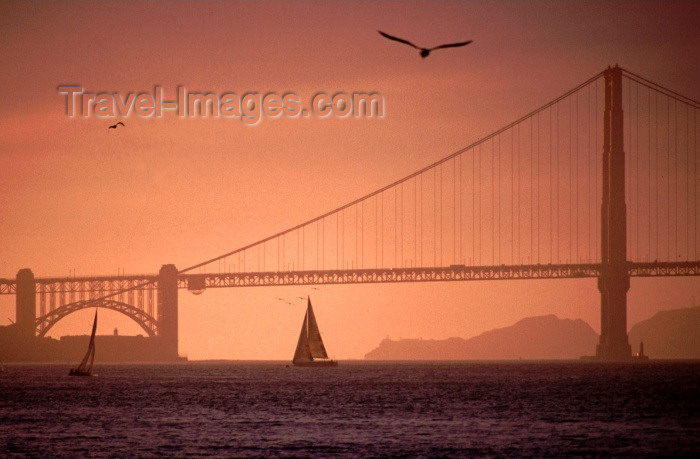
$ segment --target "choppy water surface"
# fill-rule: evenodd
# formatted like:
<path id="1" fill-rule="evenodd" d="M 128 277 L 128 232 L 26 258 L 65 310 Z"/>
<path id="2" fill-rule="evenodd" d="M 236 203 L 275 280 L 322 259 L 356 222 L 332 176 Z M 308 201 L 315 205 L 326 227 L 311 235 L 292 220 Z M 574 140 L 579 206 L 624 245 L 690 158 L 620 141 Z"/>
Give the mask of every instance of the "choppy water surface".
<path id="1" fill-rule="evenodd" d="M 6 372 L 0 374 L 0 456 L 117 456 L 325 456 L 526 456 L 615 456 L 697 455 L 700 451 L 700 363 L 599 364 L 595 363 L 342 363 L 338 368 L 287 368 L 284 363 L 191 363 L 176 365 L 132 365 L 96 366 L 97 377 L 69 377 L 67 365 L 6 365 Z"/>

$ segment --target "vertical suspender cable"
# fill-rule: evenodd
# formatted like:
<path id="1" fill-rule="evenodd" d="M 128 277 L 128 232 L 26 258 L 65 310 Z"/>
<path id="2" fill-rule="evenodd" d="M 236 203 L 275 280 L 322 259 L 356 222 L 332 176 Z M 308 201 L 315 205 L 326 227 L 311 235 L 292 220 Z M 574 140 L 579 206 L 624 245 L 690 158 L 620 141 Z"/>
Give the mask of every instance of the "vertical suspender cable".
<path id="1" fill-rule="evenodd" d="M 549 224 L 550 230 L 549 239 L 550 251 L 549 262 L 553 263 L 557 262 L 557 254 L 558 250 L 556 244 L 557 223 L 556 204 L 558 198 L 557 187 L 557 174 L 558 169 L 556 165 L 556 159 L 557 145 L 555 139 L 557 134 L 557 130 L 555 126 L 557 119 L 554 111 L 557 105 L 555 105 L 549 109 L 549 148 L 549 185 Z"/>
<path id="2" fill-rule="evenodd" d="M 452 187 L 453 209 L 453 253 L 452 255 L 453 263 L 456 263 L 456 237 L 457 217 L 456 194 L 456 174 L 457 160 L 461 155 L 453 159 L 453 174 Z"/>
<path id="3" fill-rule="evenodd" d="M 671 253 L 671 169 L 670 138 L 671 134 L 670 107 L 670 98 L 666 97 L 667 107 L 667 165 L 666 175 L 667 177 L 667 216 L 666 220 L 667 226 L 667 261 L 672 261 L 674 258 Z"/>
<path id="4" fill-rule="evenodd" d="M 653 233 L 652 228 L 652 179 L 652 159 L 651 136 L 651 89 L 648 89 L 647 122 L 646 133 L 647 131 L 647 146 L 648 178 L 647 183 L 649 191 L 648 206 L 648 261 L 651 261 L 653 251 L 652 250 Z"/>
<path id="5" fill-rule="evenodd" d="M 472 181 L 471 179 L 472 187 L 472 246 L 471 257 L 473 261 L 469 265 L 476 265 L 476 233 L 477 229 L 476 224 L 476 198 L 477 192 L 476 181 L 478 176 L 476 173 L 476 164 L 477 154 L 476 152 L 472 154 Z M 479 148 L 479 154 L 480 152 L 480 147 L 476 147 Z"/>
<path id="6" fill-rule="evenodd" d="M 530 117 L 530 156 L 529 160 L 530 166 L 530 174 L 529 178 L 530 190 L 530 241 L 530 246 L 529 255 L 531 262 L 534 257 L 535 248 L 534 247 L 534 219 L 535 215 L 534 208 L 535 203 L 534 200 L 534 183 L 535 185 L 534 173 L 534 117 Z"/>
<path id="7" fill-rule="evenodd" d="M 462 176 L 463 170 L 462 159 L 463 155 L 460 155 L 459 158 L 459 256 L 458 263 L 464 263 L 463 256 L 462 248 L 463 236 L 463 204 L 462 199 L 463 195 L 462 186 Z"/>

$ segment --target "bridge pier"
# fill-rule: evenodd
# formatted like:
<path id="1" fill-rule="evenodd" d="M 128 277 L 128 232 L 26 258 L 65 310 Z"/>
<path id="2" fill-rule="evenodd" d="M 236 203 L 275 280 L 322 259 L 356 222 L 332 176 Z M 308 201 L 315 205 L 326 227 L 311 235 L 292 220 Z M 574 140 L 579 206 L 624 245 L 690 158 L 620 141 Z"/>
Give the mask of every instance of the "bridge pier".
<path id="1" fill-rule="evenodd" d="M 625 158 L 623 139 L 622 82 L 622 68 L 616 67 L 607 69 L 604 74 L 605 85 L 604 137 L 603 156 L 603 178 L 601 226 L 601 276 L 598 280 L 598 285 L 601 295 L 601 330 L 600 341 L 596 350 L 596 357 L 605 360 L 624 360 L 633 358 L 627 334 L 627 293 L 630 283 L 626 257 L 626 232 L 625 175 Z"/>
<path id="2" fill-rule="evenodd" d="M 629 287 L 629 276 L 624 275 L 600 277 L 598 281 L 598 286 L 601 293 L 601 331 L 600 340 L 596 350 L 596 358 L 604 360 L 625 360 L 633 358 L 626 329 L 627 325 L 627 316 L 626 312 L 627 306 L 626 298 Z"/>
<path id="3" fill-rule="evenodd" d="M 167 264 L 162 266 L 159 272 L 158 281 L 158 308 L 157 312 L 158 318 L 159 339 L 161 343 L 163 353 L 163 357 L 169 360 L 175 360 L 179 358 L 178 351 L 178 272 L 176 268 L 173 264 Z"/>
<path id="4" fill-rule="evenodd" d="M 25 268 L 18 271 L 16 279 L 16 327 L 23 343 L 28 345 L 35 336 L 36 306 L 35 280 L 34 275 L 31 269 Z"/>

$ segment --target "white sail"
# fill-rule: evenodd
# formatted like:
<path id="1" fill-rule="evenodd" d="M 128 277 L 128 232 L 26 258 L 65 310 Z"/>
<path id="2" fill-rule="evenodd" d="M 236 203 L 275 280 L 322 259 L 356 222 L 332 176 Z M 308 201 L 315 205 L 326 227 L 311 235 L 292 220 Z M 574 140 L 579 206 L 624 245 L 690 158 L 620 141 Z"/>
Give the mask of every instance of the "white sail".
<path id="1" fill-rule="evenodd" d="M 86 353 L 81 362 L 77 368 L 71 371 L 71 373 L 84 374 L 90 374 L 93 365 L 95 353 L 95 338 L 97 322 L 97 311 L 96 309 L 92 330 L 91 337 L 89 342 L 88 349 Z"/>
<path id="2" fill-rule="evenodd" d="M 308 315 L 307 326 L 308 346 L 312 357 L 315 359 L 327 359 L 328 356 L 321 337 L 319 328 L 309 299 L 308 298 L 307 317 Z"/>
<path id="3" fill-rule="evenodd" d="M 297 345 L 293 359 L 293 363 L 304 362 L 309 362 L 313 360 L 308 344 L 308 336 L 307 332 L 308 328 L 307 324 L 308 320 L 308 308 L 306 315 L 305 315 Z"/>
<path id="4" fill-rule="evenodd" d="M 312 307 L 309 297 L 307 308 L 293 360 L 294 364 L 313 362 L 318 359 L 329 359 L 321 337 L 319 329 Z"/>

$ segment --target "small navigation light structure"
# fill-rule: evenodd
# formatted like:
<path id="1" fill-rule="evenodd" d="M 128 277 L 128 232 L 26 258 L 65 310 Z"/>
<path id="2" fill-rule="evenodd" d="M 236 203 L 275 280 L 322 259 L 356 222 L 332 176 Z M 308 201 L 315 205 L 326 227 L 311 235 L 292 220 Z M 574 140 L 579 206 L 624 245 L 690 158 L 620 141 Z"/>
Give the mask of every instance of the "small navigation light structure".
<path id="1" fill-rule="evenodd" d="M 644 346 L 643 342 L 640 342 L 639 352 L 635 355 L 636 359 L 641 360 L 648 360 L 648 356 L 644 353 Z"/>
<path id="2" fill-rule="evenodd" d="M 187 284 L 187 288 L 189 292 L 195 295 L 199 295 L 203 293 L 206 289 L 205 282 L 205 276 L 192 276 L 188 278 Z"/>

